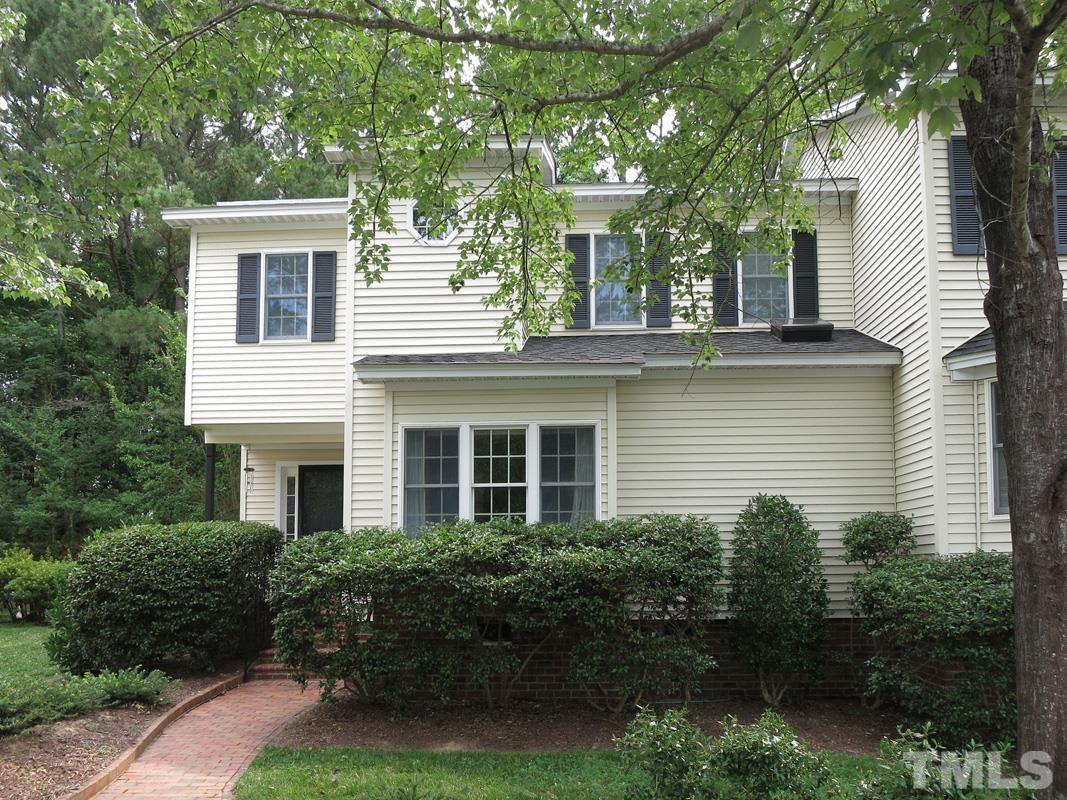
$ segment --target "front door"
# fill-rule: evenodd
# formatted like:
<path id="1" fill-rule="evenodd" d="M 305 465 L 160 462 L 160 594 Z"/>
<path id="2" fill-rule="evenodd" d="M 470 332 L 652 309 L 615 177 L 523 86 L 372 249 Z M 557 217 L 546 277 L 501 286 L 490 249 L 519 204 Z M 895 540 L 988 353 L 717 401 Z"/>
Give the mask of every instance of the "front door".
<path id="1" fill-rule="evenodd" d="M 343 465 L 300 465 L 299 470 L 299 534 L 303 536 L 326 530 L 341 530 L 343 523 Z"/>

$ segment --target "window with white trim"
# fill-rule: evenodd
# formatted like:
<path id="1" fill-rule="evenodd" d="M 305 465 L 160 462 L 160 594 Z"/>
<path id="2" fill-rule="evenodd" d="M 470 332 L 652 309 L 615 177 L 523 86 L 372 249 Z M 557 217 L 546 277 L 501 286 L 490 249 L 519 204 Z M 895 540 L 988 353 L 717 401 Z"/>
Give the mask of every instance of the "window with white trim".
<path id="1" fill-rule="evenodd" d="M 595 326 L 639 326 L 643 324 L 642 303 L 642 293 L 627 292 L 626 283 L 631 265 L 628 238 L 622 235 L 598 234 L 594 237 L 594 254 L 593 265 L 595 284 L 593 301 L 594 322 Z"/>
<path id="2" fill-rule="evenodd" d="M 789 281 L 787 273 L 774 265 L 782 259 L 780 255 L 755 246 L 743 254 L 738 264 L 738 276 L 743 323 L 768 323 L 773 319 L 790 317 L 790 300 Z"/>
<path id="3" fill-rule="evenodd" d="M 411 228 L 419 239 L 431 243 L 446 243 L 456 232 L 454 223 L 457 213 L 455 209 L 446 212 L 442 209 L 433 213 L 428 213 L 415 204 L 411 205 Z"/>
<path id="4" fill-rule="evenodd" d="M 459 512 L 459 430 L 454 428 L 405 429 L 404 446 L 405 450 L 404 463 L 403 516 L 405 531 L 416 533 L 427 525 L 458 518 Z"/>
<path id="5" fill-rule="evenodd" d="M 414 536 L 426 525 L 461 517 L 479 522 L 505 518 L 574 524 L 599 516 L 598 479 L 599 462 L 597 426 L 593 424 L 535 425 L 520 425 L 433 427 L 404 427 L 401 438 L 403 471 L 400 503 L 404 529 Z"/>
<path id="6" fill-rule="evenodd" d="M 990 406 L 988 415 L 989 427 L 991 462 L 989 466 L 991 501 L 993 515 L 1005 515 L 1009 514 L 1007 469 L 1004 451 L 1003 416 L 997 383 L 992 381 L 989 394 Z"/>
<path id="7" fill-rule="evenodd" d="M 287 542 L 297 539 L 297 475 L 295 469 L 287 469 L 285 474 L 284 505 L 285 510 L 283 524 L 284 537 Z"/>
<path id="8" fill-rule="evenodd" d="M 596 518 L 596 451 L 594 426 L 545 427 L 540 428 L 540 521 L 556 523 L 576 523 L 582 520 Z"/>
<path id="9" fill-rule="evenodd" d="M 307 337 L 309 298 L 308 253 L 290 253 L 286 254 L 267 254 L 265 261 L 265 335 L 267 339 L 298 339 Z"/>
<path id="10" fill-rule="evenodd" d="M 473 430 L 473 469 L 472 473 L 473 503 L 473 519 L 478 522 L 501 518 L 526 519 L 527 489 L 526 450 L 527 428 L 514 428 L 477 428 Z"/>

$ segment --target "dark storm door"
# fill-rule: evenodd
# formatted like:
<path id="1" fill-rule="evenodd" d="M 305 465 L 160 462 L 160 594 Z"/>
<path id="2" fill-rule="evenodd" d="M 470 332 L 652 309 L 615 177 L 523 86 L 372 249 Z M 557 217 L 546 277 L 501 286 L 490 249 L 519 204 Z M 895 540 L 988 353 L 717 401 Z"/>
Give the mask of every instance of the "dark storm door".
<path id="1" fill-rule="evenodd" d="M 342 501 L 343 495 L 343 465 L 300 465 L 299 470 L 299 519 L 298 532 L 300 536 L 326 530 L 341 530 L 343 523 Z"/>

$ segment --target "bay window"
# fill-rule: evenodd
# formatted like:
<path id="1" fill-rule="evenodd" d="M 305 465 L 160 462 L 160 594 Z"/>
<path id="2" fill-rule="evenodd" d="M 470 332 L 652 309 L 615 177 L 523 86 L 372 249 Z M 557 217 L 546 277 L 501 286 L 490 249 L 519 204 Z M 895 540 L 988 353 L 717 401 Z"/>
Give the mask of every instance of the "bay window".
<path id="1" fill-rule="evenodd" d="M 501 519 L 575 524 L 598 516 L 599 498 L 597 489 L 599 464 L 597 424 L 533 424 L 487 426 L 466 424 L 449 427 L 402 427 L 402 454 L 401 511 L 403 528 L 413 536 L 427 525 L 452 519 L 468 519 L 480 522 Z"/>

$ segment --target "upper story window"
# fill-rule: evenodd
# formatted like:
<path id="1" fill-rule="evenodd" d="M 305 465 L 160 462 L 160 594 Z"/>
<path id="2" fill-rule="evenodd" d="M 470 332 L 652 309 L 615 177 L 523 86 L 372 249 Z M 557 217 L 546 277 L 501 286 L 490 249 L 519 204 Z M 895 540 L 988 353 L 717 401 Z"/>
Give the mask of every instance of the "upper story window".
<path id="1" fill-rule="evenodd" d="M 594 235 L 594 278 L 596 283 L 594 297 L 594 325 L 599 326 L 639 326 L 643 324 L 641 304 L 643 299 L 641 293 L 628 293 L 626 286 L 630 265 L 629 243 L 624 235 Z"/>
<path id="2" fill-rule="evenodd" d="M 990 386 L 989 399 L 989 414 L 988 412 L 990 447 L 989 483 L 991 514 L 996 515 L 1005 515 L 1009 514 L 1007 468 L 1004 450 L 1003 415 L 997 383 L 993 381 Z"/>
<path id="3" fill-rule="evenodd" d="M 265 332 L 268 339 L 307 338 L 309 301 L 308 256 L 305 252 L 292 254 L 270 254 L 266 255 L 265 278 Z"/>
<path id="4" fill-rule="evenodd" d="M 740 285 L 741 309 L 744 323 L 768 323 L 773 319 L 790 317 L 790 296 L 788 275 L 775 266 L 775 262 L 781 260 L 779 255 L 757 248 L 744 254 L 738 263 L 738 281 Z"/>
<path id="5" fill-rule="evenodd" d="M 457 234 L 455 223 L 458 213 L 455 208 L 447 212 L 441 211 L 427 211 L 412 202 L 409 211 L 409 226 L 416 239 L 425 244 L 437 244 L 442 245 L 451 242 Z"/>

